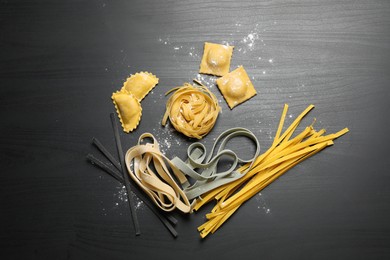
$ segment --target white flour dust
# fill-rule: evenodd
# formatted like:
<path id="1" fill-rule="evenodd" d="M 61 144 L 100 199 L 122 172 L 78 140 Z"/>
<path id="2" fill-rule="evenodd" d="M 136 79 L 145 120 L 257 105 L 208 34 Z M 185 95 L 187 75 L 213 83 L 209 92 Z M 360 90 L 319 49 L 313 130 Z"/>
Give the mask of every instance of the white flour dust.
<path id="1" fill-rule="evenodd" d="M 270 214 L 271 212 L 271 211 L 267 203 L 263 197 L 261 193 L 258 193 L 255 197 L 255 198 L 258 203 L 257 209 L 261 211 L 263 211 L 267 214 Z"/>
<path id="2" fill-rule="evenodd" d="M 125 186 L 119 186 L 113 196 L 114 196 L 114 208 L 116 208 L 123 205 L 128 203 L 128 200 L 126 188 Z M 138 210 L 142 210 L 144 206 L 144 202 L 135 195 L 135 193 L 131 192 L 131 195 L 134 202 L 135 209 Z"/>
<path id="3" fill-rule="evenodd" d="M 195 78 L 198 81 L 205 86 L 211 89 L 212 88 L 216 85 L 216 78 L 213 76 L 201 74 L 198 73 Z"/>
<path id="4" fill-rule="evenodd" d="M 176 42 L 175 40 L 172 40 L 170 36 L 166 37 L 162 37 L 158 38 L 158 42 L 163 45 L 164 45 L 173 52 L 173 57 L 177 58 L 180 57 L 187 57 L 195 59 L 201 59 L 203 53 L 201 52 L 204 50 L 198 50 L 195 46 L 183 43 Z"/>
<path id="5" fill-rule="evenodd" d="M 253 81 L 260 80 L 264 77 L 268 77 L 268 73 L 272 72 L 272 68 L 275 64 L 275 58 L 267 54 L 265 36 L 267 27 L 271 26 L 275 26 L 276 23 L 256 23 L 255 25 L 247 26 L 244 22 L 238 21 L 233 24 L 232 32 L 227 35 L 226 36 L 225 40 L 219 41 L 217 40 L 213 41 L 212 39 L 208 40 L 210 42 L 223 44 L 229 46 L 234 46 L 233 58 L 234 60 L 234 54 L 239 55 L 249 56 L 253 62 L 248 63 L 243 67 L 255 69 L 259 68 L 260 75 L 250 77 Z M 182 68 L 188 59 L 196 61 L 200 63 L 203 55 L 203 41 L 196 45 L 189 43 L 180 42 L 172 36 L 166 36 L 157 38 L 158 43 L 164 45 Z M 194 78 L 200 81 L 209 88 L 216 86 L 216 77 L 202 74 L 197 74 Z M 190 68 L 189 69 L 197 73 L 198 67 Z"/>
<path id="6" fill-rule="evenodd" d="M 173 132 L 177 132 L 176 131 L 168 122 L 166 126 L 164 127 L 161 126 L 160 122 L 158 122 L 158 125 L 154 128 L 152 129 L 152 133 L 156 139 L 159 145 L 160 151 L 169 158 L 174 155 L 169 151 L 172 149 L 176 150 L 177 148 L 182 146 L 182 142 L 180 138 Z"/>

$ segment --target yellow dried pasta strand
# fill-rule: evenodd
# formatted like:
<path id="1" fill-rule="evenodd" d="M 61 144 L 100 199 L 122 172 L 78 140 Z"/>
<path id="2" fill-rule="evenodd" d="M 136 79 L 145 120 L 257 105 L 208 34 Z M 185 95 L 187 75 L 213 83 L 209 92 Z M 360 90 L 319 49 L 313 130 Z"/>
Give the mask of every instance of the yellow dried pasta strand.
<path id="1" fill-rule="evenodd" d="M 207 215 L 208 219 L 212 219 L 216 216 L 218 216 L 220 220 L 218 222 L 218 227 L 222 225 L 228 218 L 229 217 L 226 217 L 222 219 L 222 216 L 228 216 L 232 215 L 237 208 L 243 203 L 255 195 L 279 177 L 288 170 L 297 164 L 302 160 L 307 158 L 308 157 L 304 157 L 299 160 L 296 161 L 291 164 L 286 166 L 282 171 L 278 172 L 278 174 L 273 175 L 267 179 L 262 181 L 257 189 L 255 189 L 251 190 L 250 194 L 246 194 L 246 198 L 237 206 L 233 207 L 234 206 L 227 208 L 229 209 L 224 209 L 219 212 L 215 210 L 216 209 L 220 209 L 222 201 L 218 202 L 218 203 L 212 213 L 220 213 L 218 214 L 209 214 Z M 310 154 L 306 156 L 311 156 L 320 151 L 321 150 L 316 150 L 318 151 L 314 151 Z M 213 225 L 216 226 L 217 224 Z M 204 232 L 203 235 L 205 234 Z"/>
<path id="2" fill-rule="evenodd" d="M 315 149 L 308 149 L 306 150 L 307 154 L 304 154 L 304 155 L 297 159 L 293 157 L 288 160 L 286 160 L 284 164 L 279 165 L 274 165 L 274 168 L 266 167 L 265 168 L 260 170 L 256 170 L 256 172 L 261 172 L 264 174 L 257 174 L 254 178 L 250 180 L 245 187 L 248 190 L 254 191 L 254 189 L 250 189 L 248 188 L 255 186 L 250 184 L 257 183 L 262 183 L 262 182 L 267 180 L 272 177 L 276 177 L 275 173 L 283 173 L 288 169 L 289 169 L 295 165 L 304 158 L 308 158 L 306 156 L 310 154 L 311 155 L 315 154 L 312 152 L 317 152 L 321 150 L 332 143 L 322 143 L 324 144 L 319 144 L 317 148 Z M 223 203 L 221 200 L 220 204 Z"/>
<path id="3" fill-rule="evenodd" d="M 243 202 L 239 201 L 240 197 L 244 195 L 252 190 L 256 188 L 257 183 L 263 181 L 265 176 L 266 177 L 270 177 L 275 174 L 279 171 L 285 166 L 285 162 L 291 161 L 291 163 L 299 159 L 296 157 L 300 157 L 304 155 L 320 148 L 322 148 L 328 145 L 327 143 L 321 143 L 312 147 L 309 147 L 301 151 L 291 154 L 288 156 L 279 159 L 274 161 L 269 165 L 267 166 L 277 166 L 273 170 L 266 175 L 266 176 L 261 175 L 257 175 L 253 181 L 253 182 L 249 183 L 242 189 L 237 193 L 235 194 L 226 201 L 225 201 L 221 204 L 221 208 L 223 208 L 227 206 L 227 205 L 232 206 L 233 202 L 237 203 L 241 203 Z M 256 177 L 261 177 L 257 179 Z M 279 166 L 276 165 L 279 164 Z M 264 169 L 260 170 L 261 171 Z"/>
<path id="4" fill-rule="evenodd" d="M 288 108 L 288 104 L 285 104 L 283 110 L 279 124 L 276 132 L 272 146 L 276 145 L 276 144 L 278 141 L 280 137 L 280 136 L 284 123 L 287 113 Z"/>
<path id="5" fill-rule="evenodd" d="M 256 194 L 262 189 L 271 183 L 278 177 L 284 173 L 286 171 L 298 163 L 305 158 L 303 158 L 301 159 L 288 167 L 284 168 L 286 169 L 284 170 L 278 174 L 273 176 L 267 180 L 263 181 L 262 186 L 258 189 L 253 191 L 253 194 L 249 194 L 249 198 Z M 312 154 L 313 154 L 319 151 L 314 151 Z"/>
<path id="6" fill-rule="evenodd" d="M 294 131 L 296 129 L 303 117 L 307 115 L 314 107 L 315 106 L 311 104 L 299 115 L 287 129 L 277 142 L 279 143 L 282 142 L 282 141 L 290 138 Z"/>
<path id="7" fill-rule="evenodd" d="M 277 173 L 273 174 L 268 174 L 270 175 L 266 178 L 262 178 L 258 181 L 259 185 L 255 188 L 251 190 L 241 198 L 238 204 L 239 205 L 243 204 L 246 201 L 257 194 L 259 192 L 278 178 L 288 170 L 290 169 L 297 164 L 302 160 L 307 158 L 317 153 L 326 147 L 328 145 L 324 145 L 320 147 L 320 149 L 313 151 L 309 154 L 300 158 L 300 159 L 296 160 L 292 160 L 287 164 L 282 166 L 282 169 L 277 171 Z M 230 205 L 229 208 L 235 207 L 234 206 L 234 205 Z"/>
<path id="8" fill-rule="evenodd" d="M 200 196 L 196 201 L 194 208 L 195 212 L 197 210 L 202 206 L 210 201 L 215 198 L 215 197 L 220 191 L 221 186 L 211 191 L 205 195 Z"/>
<path id="9" fill-rule="evenodd" d="M 239 206 L 238 206 L 234 208 L 233 208 L 226 212 L 225 216 L 224 214 L 223 216 L 217 224 L 218 225 L 215 225 L 211 231 L 211 233 L 213 233 L 229 218 L 237 209 L 238 211 Z"/>
<path id="10" fill-rule="evenodd" d="M 202 238 L 206 237 L 208 234 L 213 233 L 246 201 L 255 195 L 290 169 L 302 161 L 316 154 L 328 146 L 333 144 L 333 140 L 343 135 L 349 131 L 347 127 L 335 133 L 324 136 L 325 130 L 315 131 L 313 127 L 314 122 L 295 137 L 291 138 L 303 117 L 315 106 L 309 105 L 294 121 L 282 135 L 281 132 L 287 112 L 288 106 L 285 105 L 274 140 L 270 148 L 256 159 L 254 164 L 243 178 L 220 187 L 205 195 L 201 200 L 197 200 L 194 210 L 197 210 L 214 198 L 218 200 L 211 212 L 205 216 L 209 220 L 202 224 L 198 229 Z M 238 170 L 248 170 L 248 164 Z"/>

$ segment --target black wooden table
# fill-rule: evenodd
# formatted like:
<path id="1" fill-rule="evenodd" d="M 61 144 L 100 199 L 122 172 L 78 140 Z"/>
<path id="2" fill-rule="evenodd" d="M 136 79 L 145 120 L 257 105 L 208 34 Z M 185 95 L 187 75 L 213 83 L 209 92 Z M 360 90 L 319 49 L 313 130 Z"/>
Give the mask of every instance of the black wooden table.
<path id="1" fill-rule="evenodd" d="M 389 133 L 390 37 L 390 2 L 355 0 L 332 1 L 109 1 L 4 1 L 0 2 L 0 166 L 0 259 L 150 259 L 154 258 L 227 259 L 388 259 L 390 255 Z M 245 126 L 256 134 L 264 151 L 271 145 L 284 104 L 289 104 L 287 124 L 310 104 L 317 106 L 300 125 L 300 131 L 316 117 L 316 129 L 326 128 L 330 134 L 348 126 L 350 132 L 336 141 L 334 145 L 298 165 L 249 201 L 213 235 L 201 240 L 196 228 L 203 223 L 210 206 L 188 216 L 176 212 L 178 237 L 174 239 L 145 205 L 135 197 L 142 235 L 135 237 L 124 187 L 104 172 L 88 163 L 84 156 L 89 153 L 99 154 L 91 143 L 92 136 L 98 138 L 112 153 L 116 154 L 109 114 L 115 110 L 109 96 L 121 87 L 128 75 L 139 71 L 149 71 L 160 77 L 160 83 L 142 102 L 143 112 L 141 124 L 132 134 L 120 133 L 125 150 L 135 145 L 140 133 L 151 132 L 160 141 L 162 150 L 168 157 L 183 156 L 191 140 L 161 124 L 167 98 L 163 94 L 171 88 L 198 77 L 217 96 L 222 110 L 215 127 L 202 141 L 208 148 L 221 132 L 234 126 Z M 197 74 L 205 41 L 235 45 L 231 69 L 243 64 L 259 94 L 231 111 L 213 82 L 216 78 Z M 244 144 L 234 146 L 243 157 L 251 155 L 251 147 Z"/>

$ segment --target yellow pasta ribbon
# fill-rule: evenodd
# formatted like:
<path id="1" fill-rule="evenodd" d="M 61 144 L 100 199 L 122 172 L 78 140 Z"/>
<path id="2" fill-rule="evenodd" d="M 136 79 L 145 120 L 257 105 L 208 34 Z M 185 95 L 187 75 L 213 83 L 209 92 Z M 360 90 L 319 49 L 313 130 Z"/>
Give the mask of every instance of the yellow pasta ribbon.
<path id="1" fill-rule="evenodd" d="M 347 127 L 336 133 L 323 136 L 326 130 L 322 129 L 318 131 L 314 130 L 313 125 L 307 126 L 301 133 L 291 138 L 302 119 L 315 106 L 311 105 L 306 108 L 282 134 L 282 130 L 288 109 L 287 103 L 283 110 L 278 128 L 273 142 L 271 146 L 266 152 L 259 156 L 252 165 L 246 164 L 237 170 L 241 172 L 247 171 L 246 175 L 239 179 L 215 189 L 198 199 L 193 210 L 197 210 L 204 205 L 214 199 L 217 200 L 216 204 L 209 214 L 206 214 L 207 221 L 202 225 L 197 228 L 202 238 L 206 237 L 208 234 L 213 233 L 244 203 L 274 181 L 283 174 L 300 162 L 319 152 L 325 148 L 333 144 L 333 140 L 343 135 L 349 131 Z"/>

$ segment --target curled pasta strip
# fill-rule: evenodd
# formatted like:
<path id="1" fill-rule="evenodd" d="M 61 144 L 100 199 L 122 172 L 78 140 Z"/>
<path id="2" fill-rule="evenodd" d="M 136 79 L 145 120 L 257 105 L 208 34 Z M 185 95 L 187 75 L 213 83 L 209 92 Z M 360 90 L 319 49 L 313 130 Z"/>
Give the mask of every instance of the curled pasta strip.
<path id="1" fill-rule="evenodd" d="M 210 191 L 223 185 L 237 180 L 243 177 L 247 171 L 240 172 L 236 170 L 239 163 L 240 164 L 247 163 L 252 166 L 260 151 L 260 145 L 258 140 L 254 134 L 249 130 L 244 128 L 231 128 L 220 135 L 216 140 L 211 150 L 208 154 L 204 145 L 198 142 L 196 142 L 190 145 L 187 150 L 187 155 L 188 159 L 184 162 L 180 158 L 176 157 L 172 159 L 172 162 L 183 174 L 196 181 L 191 185 L 187 179 L 181 182 L 185 193 L 188 199 L 192 199 Z M 241 159 L 234 151 L 226 148 L 226 144 L 233 138 L 238 136 L 242 136 L 252 140 L 255 147 L 255 151 L 253 157 L 248 160 Z M 230 168 L 224 171 L 218 171 L 218 165 L 220 161 L 225 163 L 227 162 L 222 160 L 228 157 L 231 164 Z M 217 149 L 217 144 L 220 144 L 218 150 Z"/>
<path id="2" fill-rule="evenodd" d="M 192 138 L 200 139 L 209 133 L 215 124 L 219 113 L 221 109 L 218 103 L 218 101 L 214 94 L 209 91 L 204 85 L 194 86 L 186 82 L 183 86 L 170 90 L 167 94 L 175 91 L 168 100 L 166 106 L 166 111 L 162 121 L 162 125 L 165 126 L 168 117 L 174 128 L 185 135 Z"/>
<path id="3" fill-rule="evenodd" d="M 171 211 L 177 208 L 184 213 L 188 213 L 192 211 L 192 206 L 184 192 L 175 181 L 172 176 L 169 169 L 171 169 L 178 178 L 185 178 L 181 172 L 160 152 L 158 143 L 152 134 L 148 133 L 144 133 L 140 137 L 137 145 L 128 150 L 125 156 L 125 161 L 128 172 L 130 176 L 145 193 L 149 196 L 154 203 L 164 211 Z M 154 141 L 151 143 L 141 144 L 142 140 L 148 137 Z"/>

